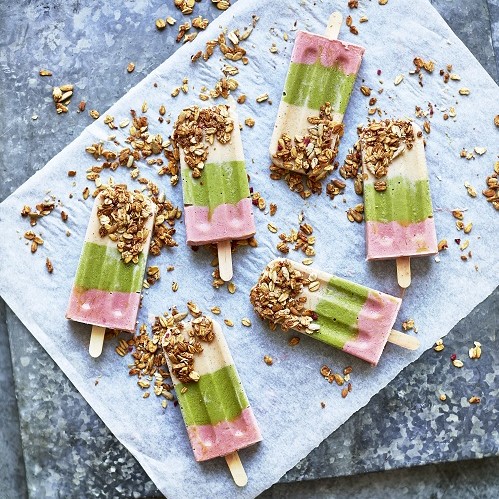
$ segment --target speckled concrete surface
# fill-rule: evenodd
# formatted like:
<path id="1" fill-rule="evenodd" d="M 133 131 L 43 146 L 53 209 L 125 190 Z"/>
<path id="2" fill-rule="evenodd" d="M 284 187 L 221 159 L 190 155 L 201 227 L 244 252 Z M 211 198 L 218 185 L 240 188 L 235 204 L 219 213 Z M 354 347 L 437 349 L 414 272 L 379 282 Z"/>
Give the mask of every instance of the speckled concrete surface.
<path id="1" fill-rule="evenodd" d="M 89 108 L 106 109 L 177 48 L 172 33 L 156 33 L 153 19 L 171 14 L 178 19 L 183 18 L 169 4 L 145 0 L 116 4 L 107 0 L 96 6 L 88 0 L 60 1 L 22 0 L 23 8 L 12 9 L 7 2 L 0 2 L 0 41 L 0 119 L 5 148 L 0 158 L 0 201 L 6 197 L 84 129 L 91 121 L 87 114 L 74 113 L 78 100 L 87 100 Z M 492 427 L 498 412 L 497 399 L 498 354 L 484 348 L 484 358 L 472 368 L 457 373 L 447 360 L 451 350 L 465 355 L 470 338 L 480 339 L 485 346 L 496 339 L 498 291 L 446 337 L 446 349 L 440 357 L 429 351 L 341 428 L 283 478 L 283 482 L 353 474 L 402 466 L 499 454 L 497 428 Z M 158 492 L 135 460 L 117 441 L 20 322 L 8 309 L 6 324 L 0 312 L 0 324 L 7 325 L 11 339 L 26 460 L 27 486 L 31 497 L 55 497 L 77 492 L 104 497 L 152 497 Z M 399 497 L 401 492 L 414 497 L 437 497 L 466 492 L 471 470 L 488 477 L 486 486 L 473 488 L 470 497 L 497 497 L 499 488 L 499 459 L 493 459 L 447 467 L 433 466 L 359 477 L 275 485 L 264 497 L 338 497 L 348 495 L 359 497 Z M 489 72 L 498 82 L 499 0 L 477 1 L 431 0 L 434 5 Z M 3 398 L 9 402 L 0 410 L 8 413 L 0 438 L 9 440 L 8 453 L 0 452 L 0 483 L 12 488 L 13 497 L 22 497 L 25 491 L 17 425 L 15 401 L 12 390 Z M 76 93 L 68 115 L 56 116 L 49 96 L 52 83 L 76 83 Z M 472 393 L 484 397 L 481 405 L 461 410 L 461 402 Z M 217 12 L 205 0 L 195 8 L 211 19 Z M 49 67 L 55 73 L 50 81 L 37 77 L 39 67 Z M 129 75 L 124 68 L 131 60 L 137 64 L 135 72 Z M 443 404 L 436 398 L 442 389 L 449 399 Z M 397 419 L 386 425 L 386 415 L 397 413 Z M 146 46 L 141 42 L 145 25 L 148 36 Z M 4 356 L 8 346 L 2 341 L 0 349 Z M 476 338 L 469 330 L 479 327 Z M 496 310 L 496 318 L 488 316 L 490 310 Z"/>

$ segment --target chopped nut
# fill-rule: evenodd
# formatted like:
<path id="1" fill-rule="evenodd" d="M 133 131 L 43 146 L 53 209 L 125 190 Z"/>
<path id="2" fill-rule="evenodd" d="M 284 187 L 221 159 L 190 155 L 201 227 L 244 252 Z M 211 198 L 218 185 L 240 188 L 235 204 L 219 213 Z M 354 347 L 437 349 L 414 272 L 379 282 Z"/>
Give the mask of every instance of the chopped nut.
<path id="1" fill-rule="evenodd" d="M 481 399 L 480 398 L 476 396 L 473 396 L 467 401 L 471 404 L 476 404 L 480 403 Z"/>
<path id="2" fill-rule="evenodd" d="M 135 64 L 132 62 L 130 62 L 127 66 L 127 71 L 128 73 L 132 73 L 133 72 L 135 68 Z"/>
<path id="3" fill-rule="evenodd" d="M 53 265 L 50 259 L 47 256 L 46 261 L 46 267 L 48 272 L 51 273 L 53 272 Z"/>
<path id="4" fill-rule="evenodd" d="M 457 359 L 454 359 L 452 362 L 455 368 L 461 368 L 465 365 L 464 364 L 461 360 Z"/>
<path id="5" fill-rule="evenodd" d="M 267 365 L 271 366 L 273 363 L 273 359 L 269 355 L 265 355 L 264 357 L 264 361 Z"/>
<path id="6" fill-rule="evenodd" d="M 442 401 L 446 401 L 447 397 L 446 394 L 442 393 L 439 397 L 440 400 Z"/>
<path id="7" fill-rule="evenodd" d="M 96 110 L 94 109 L 89 111 L 89 115 L 94 119 L 96 120 L 97 119 L 100 117 L 100 113 Z"/>
<path id="8" fill-rule="evenodd" d="M 166 22 L 164 19 L 160 18 L 156 20 L 155 23 L 156 28 L 160 31 L 164 30 L 166 26 Z"/>

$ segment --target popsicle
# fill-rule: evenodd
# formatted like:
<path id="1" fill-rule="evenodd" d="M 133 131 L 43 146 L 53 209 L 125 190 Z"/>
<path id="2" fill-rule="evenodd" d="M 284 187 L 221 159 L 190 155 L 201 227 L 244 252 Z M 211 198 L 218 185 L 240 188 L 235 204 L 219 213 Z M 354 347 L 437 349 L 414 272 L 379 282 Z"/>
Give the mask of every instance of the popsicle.
<path id="1" fill-rule="evenodd" d="M 279 323 L 283 330 L 293 329 L 355 356 L 376 366 L 387 341 L 412 350 L 419 347 L 418 339 L 392 329 L 401 305 L 401 299 L 369 288 L 331 274 L 310 268 L 297 262 L 286 259 L 276 259 L 269 263 L 250 293 L 250 300 L 259 316 L 269 321 L 273 327 Z"/>
<path id="2" fill-rule="evenodd" d="M 343 134 L 342 122 L 360 66 L 365 49 L 360 46 L 337 40 L 342 18 L 341 13 L 335 12 L 330 17 L 325 36 L 302 31 L 297 33 L 290 64 L 269 149 L 272 162 L 277 166 L 320 180 L 332 170 L 337 151 L 339 139 Z"/>
<path id="3" fill-rule="evenodd" d="M 155 204 L 141 193 L 128 191 L 125 184 L 106 187 L 95 199 L 68 305 L 65 318 L 91 325 L 92 329 L 89 351 L 93 357 L 99 356 L 102 350 L 105 329 L 110 328 L 134 332 L 140 302 L 142 285 L 154 222 Z"/>
<path id="4" fill-rule="evenodd" d="M 404 288 L 408 287 L 411 281 L 410 266 L 410 257 L 433 255 L 438 252 L 437 242 L 423 138 L 420 128 L 415 124 L 407 120 L 385 120 L 380 122 L 372 121 L 360 131 L 360 143 L 362 155 L 364 186 L 364 212 L 365 216 L 367 260 L 396 259 L 399 285 Z"/>
<path id="5" fill-rule="evenodd" d="M 240 487 L 246 484 L 247 478 L 237 453 L 238 450 L 257 443 L 262 439 L 258 425 L 245 393 L 228 347 L 219 324 L 207 317 L 201 316 L 186 324 L 170 322 L 170 326 L 164 336 L 162 342 L 169 369 L 196 461 L 203 461 L 219 457 L 225 457 L 235 481 Z"/>
<path id="6" fill-rule="evenodd" d="M 256 231 L 253 214 L 240 130 L 234 100 L 229 98 L 229 105 L 223 104 L 201 109 L 195 105 L 183 110 L 175 124 L 173 139 L 179 149 L 184 201 L 184 215 L 188 245 L 195 246 L 216 243 L 218 248 L 220 271 L 221 278 L 226 281 L 232 278 L 231 240 L 245 239 L 254 235 Z"/>

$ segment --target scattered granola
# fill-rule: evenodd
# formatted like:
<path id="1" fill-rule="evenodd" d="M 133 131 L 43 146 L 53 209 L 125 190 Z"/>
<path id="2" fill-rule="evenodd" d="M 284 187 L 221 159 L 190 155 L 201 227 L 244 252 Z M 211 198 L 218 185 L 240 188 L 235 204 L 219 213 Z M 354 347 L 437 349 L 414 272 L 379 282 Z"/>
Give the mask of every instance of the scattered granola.
<path id="1" fill-rule="evenodd" d="M 40 69 L 39 71 L 39 75 L 43 77 L 50 76 L 52 76 L 52 71 L 51 71 L 47 69 Z"/>
<path id="2" fill-rule="evenodd" d="M 68 112 L 68 106 L 73 93 L 74 86 L 71 84 L 66 84 L 59 86 L 53 87 L 52 94 L 56 109 L 56 112 L 59 114 Z"/>
<path id="3" fill-rule="evenodd" d="M 53 265 L 50 259 L 47 256 L 46 261 L 46 268 L 49 273 L 52 273 L 54 269 L 53 270 Z"/>
<path id="4" fill-rule="evenodd" d="M 21 217 L 29 217 L 31 226 L 36 226 L 38 219 L 39 219 L 50 214 L 55 208 L 55 204 L 53 200 L 47 199 L 36 205 L 34 211 L 29 205 L 24 205 L 21 211 Z"/>
<path id="5" fill-rule="evenodd" d="M 267 355 L 265 355 L 263 360 L 264 360 L 265 363 L 269 366 L 271 366 L 273 364 L 273 360 L 271 356 Z"/>
<path id="6" fill-rule="evenodd" d="M 481 400 L 480 398 L 476 396 L 473 396 L 467 401 L 471 404 L 479 404 Z"/>
<path id="7" fill-rule="evenodd" d="M 481 356 L 481 351 L 482 353 L 481 346 L 482 346 L 480 342 L 476 341 L 474 341 L 474 347 L 470 348 L 469 351 L 469 358 L 472 359 L 479 359 Z"/>
<path id="8" fill-rule="evenodd" d="M 444 347 L 443 341 L 442 339 L 438 339 L 433 349 L 435 350 L 433 351 L 439 352 L 443 350 L 444 350 L 445 346 Z"/>

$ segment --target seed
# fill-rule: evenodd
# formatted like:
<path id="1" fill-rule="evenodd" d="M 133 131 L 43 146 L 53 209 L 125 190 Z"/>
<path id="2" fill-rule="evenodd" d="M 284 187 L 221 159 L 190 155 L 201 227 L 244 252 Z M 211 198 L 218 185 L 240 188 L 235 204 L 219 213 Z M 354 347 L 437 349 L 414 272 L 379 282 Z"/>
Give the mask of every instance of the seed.
<path id="1" fill-rule="evenodd" d="M 49 70 L 45 69 L 41 69 L 39 72 L 39 75 L 42 76 L 52 76 L 52 72 Z"/>
<path id="2" fill-rule="evenodd" d="M 236 290 L 237 289 L 235 284 L 233 282 L 229 282 L 228 287 L 228 289 L 229 293 L 234 294 Z"/>
<path id="3" fill-rule="evenodd" d="M 348 387 L 344 387 L 346 388 L 343 388 L 341 394 L 342 398 L 346 398 L 347 394 L 348 396 L 349 391 Z M 380 2 L 384 0 L 379 0 Z"/>
<path id="4" fill-rule="evenodd" d="M 211 311 L 212 313 L 217 315 L 221 313 L 221 311 L 220 307 L 216 306 L 215 306 L 211 308 Z"/>
<path id="5" fill-rule="evenodd" d="M 455 368 L 461 368 L 465 365 L 464 364 L 461 360 L 457 359 L 454 360 L 452 362 Z"/>
<path id="6" fill-rule="evenodd" d="M 470 90 L 468 88 L 464 87 L 460 89 L 459 90 L 459 94 L 465 96 L 469 95 L 470 94 Z"/>
<path id="7" fill-rule="evenodd" d="M 273 364 L 273 360 L 271 356 L 267 355 L 265 355 L 263 360 L 264 360 L 265 363 L 270 366 Z"/>
<path id="8" fill-rule="evenodd" d="M 172 291 L 175 292 L 177 291 L 179 286 L 177 282 L 173 281 L 172 284 Z"/>
<path id="9" fill-rule="evenodd" d="M 165 29 L 166 25 L 166 21 L 164 19 L 160 18 L 155 21 L 156 28 L 160 31 L 164 29 Z"/>
<path id="10" fill-rule="evenodd" d="M 318 290 L 320 286 L 320 282 L 317 280 L 318 281 L 311 282 L 308 287 L 309 291 L 314 292 Z"/>
<path id="11" fill-rule="evenodd" d="M 441 401 L 445 401 L 447 398 L 446 394 L 442 393 L 439 398 Z"/>
<path id="12" fill-rule="evenodd" d="M 307 258 L 302 261 L 303 266 L 304 265 L 308 265 L 307 266 L 312 264 L 313 263 L 313 259 L 311 258 Z"/>
<path id="13" fill-rule="evenodd" d="M 480 403 L 481 399 L 480 398 L 476 396 L 472 396 L 469 400 L 469 403 L 472 404 L 476 404 Z"/>
<path id="14" fill-rule="evenodd" d="M 466 225 L 463 230 L 465 231 L 463 232 L 467 234 L 471 232 L 473 225 L 474 224 L 470 223 Z"/>
<path id="15" fill-rule="evenodd" d="M 299 344 L 300 340 L 300 338 L 298 337 L 294 337 L 290 338 L 289 342 L 288 342 L 290 346 L 295 346 Z"/>
<path id="16" fill-rule="evenodd" d="M 247 327 L 251 327 L 252 324 L 250 320 L 251 319 L 245 318 L 244 317 L 241 321 L 242 325 L 246 326 Z"/>
<path id="17" fill-rule="evenodd" d="M 371 94 L 372 89 L 370 87 L 366 86 L 361 86 L 360 89 L 361 93 L 365 96 L 370 96 Z"/>
<path id="18" fill-rule="evenodd" d="M 268 223 L 267 226 L 268 230 L 273 233 L 275 233 L 279 230 L 278 229 L 273 223 Z"/>
<path id="19" fill-rule="evenodd" d="M 132 62 L 130 62 L 127 66 L 127 71 L 128 73 L 132 73 L 133 72 L 135 68 L 135 64 Z"/>
<path id="20" fill-rule="evenodd" d="M 404 77 L 404 75 L 400 74 L 395 78 L 394 83 L 394 85 L 398 85 L 403 81 Z M 381 0 L 380 1 L 381 3 Z"/>
<path id="21" fill-rule="evenodd" d="M 456 219 L 463 220 L 464 215 L 463 215 L 462 211 L 458 210 L 452 210 L 452 214 Z"/>
<path id="22" fill-rule="evenodd" d="M 264 93 L 266 94 L 262 94 L 256 98 L 256 102 L 259 103 L 261 103 L 267 101 L 269 97 L 268 93 Z"/>
<path id="23" fill-rule="evenodd" d="M 234 325 L 234 323 L 230 320 L 228 319 L 224 319 L 224 323 L 229 327 L 233 327 Z"/>

